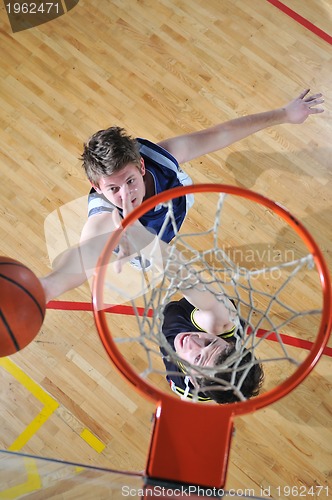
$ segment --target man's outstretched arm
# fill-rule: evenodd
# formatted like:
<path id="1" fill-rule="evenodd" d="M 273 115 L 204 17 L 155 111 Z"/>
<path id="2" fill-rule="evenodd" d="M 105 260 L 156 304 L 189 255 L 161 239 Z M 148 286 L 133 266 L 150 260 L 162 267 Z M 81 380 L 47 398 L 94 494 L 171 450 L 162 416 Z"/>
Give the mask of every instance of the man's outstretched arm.
<path id="1" fill-rule="evenodd" d="M 269 111 L 245 116 L 234 119 L 203 130 L 161 141 L 159 145 L 171 153 L 177 159 L 179 163 L 184 163 L 198 157 L 224 148 L 252 134 L 269 127 L 281 124 L 301 124 L 312 114 L 322 113 L 324 110 L 320 105 L 325 101 L 321 93 L 308 95 L 310 90 L 307 89 L 285 106 Z"/>
<path id="2" fill-rule="evenodd" d="M 89 218 L 82 231 L 81 240 L 79 244 L 69 248 L 57 257 L 53 263 L 52 270 L 48 275 L 40 278 L 41 283 L 44 289 L 46 297 L 46 303 L 68 291 L 78 287 L 90 278 L 93 274 L 99 258 L 109 237 L 115 230 L 114 219 L 111 213 L 106 213 L 100 214 Z"/>

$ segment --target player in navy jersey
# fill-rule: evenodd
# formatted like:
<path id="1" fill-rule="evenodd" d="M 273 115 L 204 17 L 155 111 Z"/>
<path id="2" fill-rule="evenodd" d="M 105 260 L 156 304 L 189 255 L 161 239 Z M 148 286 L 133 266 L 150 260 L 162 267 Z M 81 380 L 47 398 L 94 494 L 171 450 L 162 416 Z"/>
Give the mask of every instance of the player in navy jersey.
<path id="1" fill-rule="evenodd" d="M 245 330 L 245 324 L 240 320 L 241 327 L 237 328 L 233 320 L 236 314 L 236 310 L 232 301 L 224 297 L 223 301 L 218 301 L 216 297 L 208 292 L 197 291 L 193 297 L 193 290 L 185 290 L 184 295 L 201 307 L 196 307 L 185 298 L 171 302 L 164 308 L 164 318 L 162 330 L 168 342 L 180 358 L 196 366 L 216 367 L 223 364 L 227 358 L 236 351 L 236 338 L 240 338 Z M 204 386 L 204 392 L 198 392 L 198 401 L 209 401 L 213 400 L 220 404 L 240 401 L 234 390 L 213 390 L 215 382 L 197 378 L 193 379 L 186 374 L 186 368 L 180 361 L 170 360 L 166 350 L 161 348 L 164 363 L 168 372 L 167 377 L 172 390 L 183 399 L 192 399 L 194 387 L 198 388 Z M 243 397 L 250 398 L 258 394 L 263 380 L 263 370 L 257 359 L 240 387 Z M 251 361 L 251 353 L 244 348 L 244 355 L 239 365 L 245 364 Z M 226 381 L 230 381 L 231 373 L 220 372 L 216 376 L 222 378 Z M 244 373 L 239 371 L 236 380 Z M 208 300 L 205 295 L 209 295 Z"/>
<path id="2" fill-rule="evenodd" d="M 242 117 L 202 130 L 164 140 L 157 144 L 141 139 L 134 139 L 127 135 L 123 129 L 114 127 L 94 133 L 85 146 L 82 157 L 84 169 L 92 187 L 89 199 L 89 217 L 82 231 L 80 245 L 69 249 L 58 258 L 52 272 L 41 280 L 48 301 L 71 289 L 80 286 L 93 272 L 99 256 L 108 237 L 115 230 L 113 214 L 114 208 L 122 212 L 124 191 L 129 191 L 133 208 L 139 206 L 143 201 L 160 192 L 184 184 L 190 184 L 191 180 L 178 165 L 198 157 L 221 149 L 262 129 L 279 124 L 290 123 L 296 124 L 303 123 L 310 114 L 320 113 L 324 110 L 318 106 L 324 102 L 321 94 L 308 95 L 307 89 L 285 106 L 274 110 Z M 158 232 L 164 221 L 164 210 L 158 207 L 142 218 L 142 224 Z M 180 198 L 174 214 L 179 229 L 193 200 L 192 197 Z M 162 239 L 167 243 L 174 237 L 173 228 L 168 227 Z"/>
<path id="3" fill-rule="evenodd" d="M 90 180 L 93 185 L 88 200 L 88 217 L 111 212 L 116 208 L 122 217 L 123 213 L 121 202 L 116 197 L 117 192 L 112 185 L 110 191 L 114 197 L 110 202 L 110 196 L 101 189 L 98 181 L 94 184 L 94 177 L 90 172 L 95 161 L 94 154 L 99 140 L 103 145 L 105 141 L 111 141 L 114 145 L 118 139 L 134 150 L 140 166 L 140 172 L 145 180 L 146 193 L 143 200 L 149 197 L 153 194 L 157 194 L 175 187 L 192 184 L 192 180 L 180 167 L 176 159 L 161 146 L 140 138 L 134 140 L 128 137 L 123 129 L 113 127 L 94 135 L 86 147 L 83 157 L 87 174 L 93 176 Z M 140 220 L 145 227 L 152 229 L 155 233 L 159 232 L 168 209 L 164 207 L 156 207 L 145 214 Z M 174 200 L 174 213 L 176 225 L 180 228 L 188 210 L 194 201 L 193 195 L 189 195 Z M 167 244 L 174 238 L 174 227 L 170 224 L 164 232 L 162 238 Z M 130 188 L 135 195 L 139 194 L 133 179 Z M 140 200 L 137 195 L 137 199 L 133 198 L 133 207 L 137 206 Z"/>

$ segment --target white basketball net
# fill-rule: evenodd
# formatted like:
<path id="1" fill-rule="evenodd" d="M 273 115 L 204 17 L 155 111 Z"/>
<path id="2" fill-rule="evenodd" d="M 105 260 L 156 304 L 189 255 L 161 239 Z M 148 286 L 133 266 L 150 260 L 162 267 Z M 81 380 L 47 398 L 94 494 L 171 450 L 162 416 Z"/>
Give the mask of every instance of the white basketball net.
<path id="1" fill-rule="evenodd" d="M 239 401 L 246 399 L 242 388 L 250 370 L 257 364 L 264 370 L 264 382 L 261 392 L 269 390 L 286 380 L 304 360 L 319 328 L 322 296 L 318 275 L 312 256 L 290 226 L 273 212 L 254 202 L 231 195 L 209 193 L 196 195 L 193 218 L 188 213 L 188 220 L 178 233 L 173 209 L 173 200 L 167 202 L 167 215 L 162 229 L 149 249 L 149 260 L 144 260 L 136 241 L 130 241 L 141 258 L 143 270 L 134 269 L 128 262 L 120 275 L 122 286 L 114 286 L 113 271 L 105 283 L 104 302 L 108 304 L 120 301 L 113 298 L 115 287 L 122 301 L 131 305 L 134 316 L 126 317 L 127 331 L 117 327 L 113 315 L 109 315 L 110 329 L 123 355 L 131 361 L 142 377 L 166 390 L 170 390 L 165 378 L 181 377 L 185 383 L 182 398 L 188 397 L 199 401 L 210 388 L 206 383 L 196 388 L 196 380 L 209 380 L 215 392 L 231 391 Z M 235 348 L 232 354 L 217 367 L 199 368 L 181 359 L 173 350 L 162 331 L 165 307 L 169 302 L 183 298 L 181 292 L 191 286 L 212 290 L 219 301 L 233 300 L 237 310 L 236 329 L 233 339 Z M 173 225 L 175 236 L 170 245 L 172 249 L 162 272 L 156 264 L 158 244 L 168 223 Z M 201 224 L 207 229 L 202 232 L 192 229 L 197 226 L 194 216 L 201 216 L 208 199 L 208 215 Z M 167 371 L 163 362 L 163 358 L 174 363 L 175 371 Z M 139 284 L 134 292 L 131 285 L 134 275 Z M 173 260 L 177 261 L 178 272 L 174 272 Z M 229 373 L 227 382 L 221 377 Z M 126 235 L 130 239 L 130 227 Z M 126 282 L 128 287 L 121 290 Z M 162 356 L 160 346 L 164 352 Z"/>

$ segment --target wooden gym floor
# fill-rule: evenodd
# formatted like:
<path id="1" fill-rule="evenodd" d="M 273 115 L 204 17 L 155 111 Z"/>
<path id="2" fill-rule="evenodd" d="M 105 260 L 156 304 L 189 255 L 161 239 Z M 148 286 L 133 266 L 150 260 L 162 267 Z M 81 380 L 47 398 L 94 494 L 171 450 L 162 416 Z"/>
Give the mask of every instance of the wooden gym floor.
<path id="1" fill-rule="evenodd" d="M 24 262 L 40 277 L 50 270 L 49 249 L 45 239 L 44 224 L 50 214 L 72 201 L 87 195 L 89 186 L 82 172 L 79 159 L 84 141 L 95 131 L 117 123 L 131 133 L 154 141 L 205 127 L 239 116 L 282 106 L 306 88 L 325 94 L 325 114 L 310 117 L 304 125 L 287 125 L 271 128 L 221 151 L 196 160 L 184 166 L 195 182 L 223 182 L 252 189 L 280 202 L 302 221 L 318 242 L 331 269 L 331 219 L 332 179 L 331 169 L 332 105 L 331 72 L 332 0 L 270 2 L 266 0 L 193 0 L 189 1 L 169 0 L 102 0 L 95 2 L 80 0 L 75 8 L 57 19 L 30 30 L 12 33 L 4 7 L 0 11 L 1 74 L 0 87 L 1 125 L 0 129 L 1 209 L 0 253 Z M 135 393 L 115 371 L 100 343 L 89 308 L 90 288 L 83 286 L 49 305 L 44 325 L 36 340 L 22 352 L 1 360 L 0 448 L 130 471 L 144 470 L 149 440 L 152 405 Z M 228 473 L 227 488 L 253 488 L 258 495 L 262 488 L 271 488 L 272 498 L 288 498 L 283 489 L 279 495 L 277 488 L 285 486 L 329 486 L 332 495 L 331 465 L 332 439 L 331 357 L 326 354 L 306 381 L 292 393 L 273 406 L 237 420 Z M 317 488 L 312 498 L 325 498 L 326 488 L 319 496 Z M 126 323 L 126 317 L 117 316 L 116 321 Z"/>

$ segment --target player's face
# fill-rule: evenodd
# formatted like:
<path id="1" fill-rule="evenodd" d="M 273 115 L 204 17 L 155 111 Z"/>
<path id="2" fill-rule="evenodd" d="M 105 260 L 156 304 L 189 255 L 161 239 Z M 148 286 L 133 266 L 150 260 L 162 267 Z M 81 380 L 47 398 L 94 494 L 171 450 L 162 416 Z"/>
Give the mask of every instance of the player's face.
<path id="1" fill-rule="evenodd" d="M 132 208 L 135 208 L 141 204 L 145 195 L 145 185 L 143 176 L 145 175 L 144 161 L 139 165 L 133 163 L 129 163 L 119 171 L 107 176 L 102 177 L 99 183 L 99 188 L 95 188 L 97 192 L 102 194 L 112 203 L 122 210 L 125 197 L 129 196 L 131 202 Z"/>
<path id="2" fill-rule="evenodd" d="M 191 332 L 189 333 L 180 333 L 175 337 L 174 346 L 178 355 L 183 359 L 194 365 L 201 366 L 214 366 L 219 356 L 229 348 L 229 343 L 223 339 L 215 335 L 202 332 Z"/>

